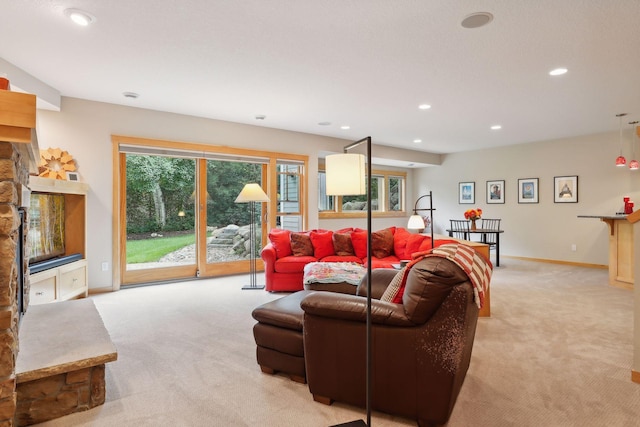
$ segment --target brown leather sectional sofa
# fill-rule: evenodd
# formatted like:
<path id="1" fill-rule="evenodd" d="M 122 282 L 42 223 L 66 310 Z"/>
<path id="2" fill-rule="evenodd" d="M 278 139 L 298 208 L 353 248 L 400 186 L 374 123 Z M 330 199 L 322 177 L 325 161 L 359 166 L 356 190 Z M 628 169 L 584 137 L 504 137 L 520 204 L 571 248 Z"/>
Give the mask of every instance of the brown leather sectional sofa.
<path id="1" fill-rule="evenodd" d="M 478 308 L 473 300 L 473 289 L 467 275 L 454 263 L 441 257 L 427 257 L 413 267 L 408 275 L 402 305 L 379 300 L 386 288 L 397 272 L 389 269 L 376 269 L 372 273 L 372 406 L 374 410 L 416 419 L 419 426 L 444 425 L 449 418 L 469 367 L 478 316 Z M 278 307 L 273 307 L 255 318 L 260 322 L 265 321 L 275 328 L 284 320 L 283 335 L 271 333 L 258 339 L 258 361 L 266 372 L 284 371 L 288 374 L 287 357 L 278 357 L 279 350 L 290 351 L 292 340 L 296 342 L 295 351 L 298 365 L 291 368 L 300 381 L 305 379 L 315 400 L 329 404 L 336 401 L 364 407 L 366 396 L 366 297 L 366 281 L 363 280 L 356 295 L 303 291 L 286 296 L 301 307 L 285 305 L 289 311 L 278 320 Z M 269 357 L 260 362 L 260 346 L 267 341 Z M 283 339 L 281 347 L 268 340 Z M 304 359 L 304 372 L 300 371 L 299 359 Z M 263 363 L 276 363 L 277 367 L 265 367 Z"/>

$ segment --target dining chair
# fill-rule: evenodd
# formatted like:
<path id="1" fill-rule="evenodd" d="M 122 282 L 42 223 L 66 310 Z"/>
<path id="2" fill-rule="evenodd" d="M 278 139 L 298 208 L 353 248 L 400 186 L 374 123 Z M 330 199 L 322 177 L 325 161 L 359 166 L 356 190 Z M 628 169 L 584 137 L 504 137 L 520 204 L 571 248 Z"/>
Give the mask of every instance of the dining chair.
<path id="1" fill-rule="evenodd" d="M 450 224 L 451 236 L 452 237 L 465 240 L 469 239 L 469 233 L 470 229 L 469 226 L 470 220 L 450 220 Z"/>
<path id="2" fill-rule="evenodd" d="M 500 225 L 501 219 L 489 219 L 481 218 L 481 230 L 487 230 L 500 231 Z M 495 248 L 496 244 L 497 235 L 494 233 L 483 233 L 481 236 L 481 242 L 489 245 L 491 247 L 488 249 Z"/>

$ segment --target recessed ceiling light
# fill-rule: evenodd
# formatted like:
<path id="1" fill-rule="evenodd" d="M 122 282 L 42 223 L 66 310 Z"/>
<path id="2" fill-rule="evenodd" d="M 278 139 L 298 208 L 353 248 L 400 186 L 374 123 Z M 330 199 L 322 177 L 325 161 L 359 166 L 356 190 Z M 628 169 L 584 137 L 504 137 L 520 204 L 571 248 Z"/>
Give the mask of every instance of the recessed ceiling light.
<path id="1" fill-rule="evenodd" d="M 557 76 L 562 75 L 568 72 L 568 69 L 566 68 L 558 68 L 554 69 L 549 72 L 549 75 L 553 76 Z"/>
<path id="2" fill-rule="evenodd" d="M 331 122 L 326 121 L 324 122 L 319 122 L 318 125 L 323 126 L 327 126 L 331 125 Z"/>
<path id="3" fill-rule="evenodd" d="M 138 93 L 132 92 L 123 92 L 123 96 L 127 98 L 136 99 L 140 96 Z"/>
<path id="4" fill-rule="evenodd" d="M 417 143 L 422 143 L 422 140 L 420 139 L 415 139 L 414 138 L 413 143 L 419 144 Z"/>
<path id="5" fill-rule="evenodd" d="M 427 104 L 420 104 L 418 108 L 422 110 L 427 110 L 431 108 L 431 105 Z"/>
<path id="6" fill-rule="evenodd" d="M 464 28 L 472 29 L 481 27 L 486 25 L 490 23 L 493 19 L 493 14 L 486 12 L 478 12 L 469 15 L 464 18 L 461 23 Z"/>
<path id="7" fill-rule="evenodd" d="M 64 12 L 66 16 L 68 16 L 72 21 L 78 25 L 83 26 L 87 26 L 92 23 L 96 21 L 95 17 L 87 12 L 77 9 L 66 9 Z"/>
<path id="8" fill-rule="evenodd" d="M 499 130 L 503 127 L 500 125 L 494 125 L 489 129 L 494 130 Z"/>
<path id="9" fill-rule="evenodd" d="M 350 129 L 350 126 L 346 125 L 344 125 L 340 127 L 341 129 L 346 130 Z"/>

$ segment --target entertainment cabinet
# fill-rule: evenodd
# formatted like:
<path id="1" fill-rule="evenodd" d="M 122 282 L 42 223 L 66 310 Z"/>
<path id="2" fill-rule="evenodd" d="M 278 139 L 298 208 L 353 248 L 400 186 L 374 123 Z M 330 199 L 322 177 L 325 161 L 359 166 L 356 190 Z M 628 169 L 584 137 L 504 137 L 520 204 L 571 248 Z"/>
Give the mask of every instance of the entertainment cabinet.
<path id="1" fill-rule="evenodd" d="M 59 180 L 31 176 L 29 182 L 31 192 L 58 194 L 64 195 L 65 205 L 64 213 L 65 233 L 65 256 L 80 254 L 81 259 L 45 270 L 37 273 L 30 274 L 30 281 L 29 304 L 34 305 L 68 300 L 80 297 L 86 297 L 88 293 L 88 279 L 86 253 L 86 197 L 88 193 L 88 184 L 79 182 Z"/>

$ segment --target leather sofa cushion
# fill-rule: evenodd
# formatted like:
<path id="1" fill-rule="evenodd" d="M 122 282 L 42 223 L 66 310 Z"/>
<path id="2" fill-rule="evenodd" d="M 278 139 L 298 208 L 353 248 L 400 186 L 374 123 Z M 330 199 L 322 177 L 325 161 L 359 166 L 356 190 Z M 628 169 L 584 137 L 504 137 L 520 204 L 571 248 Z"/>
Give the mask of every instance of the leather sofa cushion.
<path id="1" fill-rule="evenodd" d="M 438 309 L 454 287 L 470 280 L 465 272 L 453 262 L 444 258 L 433 256 L 429 256 L 415 264 L 409 271 L 406 282 L 402 299 L 406 315 L 414 324 L 421 324 L 427 322 Z"/>
<path id="2" fill-rule="evenodd" d="M 266 303 L 256 308 L 252 312 L 252 317 L 258 322 L 292 330 L 303 331 L 303 311 L 301 307 L 301 301 L 313 291 L 300 291 L 289 295 Z"/>
<path id="3" fill-rule="evenodd" d="M 309 263 L 318 261 L 319 260 L 312 256 L 296 256 L 292 255 L 287 257 L 281 258 L 276 260 L 274 266 L 275 272 L 280 273 L 298 273 L 302 274 L 305 265 Z"/>

